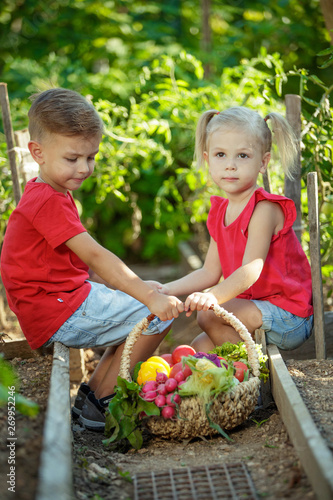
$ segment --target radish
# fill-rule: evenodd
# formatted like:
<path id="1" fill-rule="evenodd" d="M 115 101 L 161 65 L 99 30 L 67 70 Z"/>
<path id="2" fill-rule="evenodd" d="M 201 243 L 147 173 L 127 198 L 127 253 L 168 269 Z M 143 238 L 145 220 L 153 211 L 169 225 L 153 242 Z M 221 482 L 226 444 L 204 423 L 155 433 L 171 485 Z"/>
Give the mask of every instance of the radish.
<path id="1" fill-rule="evenodd" d="M 156 383 L 159 384 L 165 383 L 168 378 L 168 377 L 165 373 L 161 372 L 157 372 L 156 377 Z"/>
<path id="2" fill-rule="evenodd" d="M 158 385 L 156 381 L 154 380 L 150 380 L 146 382 L 142 388 L 143 393 L 146 393 L 152 391 L 156 391 Z"/>
<path id="3" fill-rule="evenodd" d="M 175 409 L 173 407 L 169 406 L 166 406 L 162 409 L 161 413 L 162 417 L 166 419 L 171 419 L 175 414 Z"/>
<path id="4" fill-rule="evenodd" d="M 169 393 L 167 396 L 166 401 L 167 405 L 174 407 L 180 403 L 181 399 L 180 395 L 177 393 Z"/>
<path id="5" fill-rule="evenodd" d="M 184 371 L 181 371 L 177 372 L 174 376 L 174 378 L 178 383 L 185 380 L 185 376 L 183 372 Z"/>
<path id="6" fill-rule="evenodd" d="M 160 394 L 155 398 L 155 403 L 157 407 L 162 407 L 166 404 L 166 400 L 165 396 L 164 396 Z"/>
<path id="7" fill-rule="evenodd" d="M 178 384 L 177 382 L 178 381 L 173 378 L 169 378 L 166 382 L 165 385 L 167 392 L 171 392 L 175 390 L 176 389 Z"/>
<path id="8" fill-rule="evenodd" d="M 144 399 L 149 402 L 150 402 L 154 401 L 157 396 L 157 392 L 155 391 L 150 391 L 146 393 L 145 392 Z"/>
<path id="9" fill-rule="evenodd" d="M 164 382 L 163 384 L 159 384 L 157 388 L 158 395 L 159 394 L 165 396 L 167 393 L 168 392 L 166 388 Z"/>

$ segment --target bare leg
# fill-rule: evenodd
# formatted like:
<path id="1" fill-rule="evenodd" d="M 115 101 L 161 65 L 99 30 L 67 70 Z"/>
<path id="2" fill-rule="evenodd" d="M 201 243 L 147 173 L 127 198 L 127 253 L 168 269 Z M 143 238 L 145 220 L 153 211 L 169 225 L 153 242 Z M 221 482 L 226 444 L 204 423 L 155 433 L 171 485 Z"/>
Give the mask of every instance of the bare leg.
<path id="1" fill-rule="evenodd" d="M 116 350 L 118 346 L 111 346 L 107 347 L 100 360 L 88 382 L 88 384 L 91 390 L 96 391 L 97 387 L 101 382 L 108 371 Z"/>
<path id="2" fill-rule="evenodd" d="M 95 397 L 98 399 L 109 395 L 114 392 L 114 387 L 116 384 L 119 371 L 121 355 L 123 351 L 125 343 L 123 343 L 116 347 L 114 354 L 109 359 L 109 364 L 106 372 L 104 370 L 104 376 L 101 378 L 95 391 Z M 130 364 L 130 368 L 132 368 L 140 361 L 148 359 L 154 352 L 171 328 L 171 326 L 159 334 L 151 335 L 141 335 L 137 342 L 135 344 L 131 357 Z M 94 382 L 99 379 L 99 374 L 98 372 Z M 94 371 L 98 370 L 99 364 Z"/>
<path id="3" fill-rule="evenodd" d="M 192 342 L 191 345 L 196 351 L 197 352 L 206 352 L 210 351 L 216 347 L 205 332 L 203 332 L 197 336 Z"/>
<path id="4" fill-rule="evenodd" d="M 221 318 L 217 317 L 213 311 L 204 312 L 198 312 L 198 323 L 205 333 L 199 335 L 191 344 L 200 348 L 195 350 L 211 350 L 216 346 L 226 342 L 236 343 L 241 340 L 237 332 Z M 252 301 L 244 299 L 233 299 L 223 304 L 223 308 L 232 313 L 245 325 L 251 334 L 262 325 L 262 317 L 261 312 Z"/>

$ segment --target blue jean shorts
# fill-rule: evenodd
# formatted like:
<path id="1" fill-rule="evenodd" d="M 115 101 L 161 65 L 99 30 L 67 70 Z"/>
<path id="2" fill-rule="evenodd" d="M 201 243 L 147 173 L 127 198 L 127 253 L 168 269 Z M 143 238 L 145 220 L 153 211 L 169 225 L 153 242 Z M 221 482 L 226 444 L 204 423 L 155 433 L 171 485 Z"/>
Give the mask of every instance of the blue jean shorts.
<path id="1" fill-rule="evenodd" d="M 267 344 L 274 344 L 282 350 L 292 350 L 297 348 L 303 344 L 311 335 L 313 327 L 313 315 L 304 318 L 297 316 L 274 305 L 267 301 L 253 300 L 252 301 L 262 313 L 262 320 L 263 322 L 261 327 L 265 332 Z"/>
<path id="2" fill-rule="evenodd" d="M 116 346 L 124 342 L 135 325 L 150 314 L 149 309 L 140 302 L 125 293 L 118 290 L 113 290 L 108 288 L 102 284 L 91 282 L 91 290 L 88 296 L 78 309 L 72 314 L 58 330 L 44 345 L 46 347 L 57 341 L 69 347 L 82 348 L 101 346 Z M 156 316 L 150 323 L 144 334 L 151 335 L 162 333 L 166 328 L 170 326 L 173 320 L 163 322 Z"/>

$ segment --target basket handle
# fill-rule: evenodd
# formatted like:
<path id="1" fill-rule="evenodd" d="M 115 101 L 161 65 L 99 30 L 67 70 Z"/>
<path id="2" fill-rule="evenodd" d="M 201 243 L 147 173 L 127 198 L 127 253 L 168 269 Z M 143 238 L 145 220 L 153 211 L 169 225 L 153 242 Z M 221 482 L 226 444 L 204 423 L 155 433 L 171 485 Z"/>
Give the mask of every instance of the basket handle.
<path id="1" fill-rule="evenodd" d="M 260 372 L 260 367 L 257 350 L 256 350 L 254 342 L 251 335 L 243 323 L 231 313 L 227 311 L 222 307 L 218 305 L 210 306 L 210 308 L 218 317 L 222 317 L 225 321 L 231 325 L 239 335 L 245 344 L 248 356 L 248 360 L 255 376 L 259 376 Z M 119 374 L 119 376 L 131 382 L 130 367 L 130 359 L 135 343 L 139 338 L 143 331 L 147 329 L 151 321 L 155 318 L 155 314 L 151 314 L 140 321 L 131 331 L 126 340 L 123 352 L 121 356 Z"/>

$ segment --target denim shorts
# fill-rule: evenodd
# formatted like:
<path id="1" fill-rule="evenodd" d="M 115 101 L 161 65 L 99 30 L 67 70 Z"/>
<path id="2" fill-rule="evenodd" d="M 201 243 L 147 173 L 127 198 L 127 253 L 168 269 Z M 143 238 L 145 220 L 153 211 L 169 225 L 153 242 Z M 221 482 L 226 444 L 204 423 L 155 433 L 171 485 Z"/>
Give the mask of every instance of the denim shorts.
<path id="1" fill-rule="evenodd" d="M 69 347 L 82 348 L 101 346 L 116 346 L 124 342 L 131 331 L 137 323 L 150 314 L 149 309 L 140 302 L 123 292 L 111 289 L 102 284 L 91 282 L 91 290 L 88 296 L 78 309 L 72 314 L 58 330 L 44 345 L 46 347 L 57 341 Z M 162 322 L 157 316 L 150 323 L 144 335 L 152 335 L 161 333 L 171 324 L 173 320 L 166 321 Z"/>
<path id="2" fill-rule="evenodd" d="M 262 320 L 263 322 L 261 328 L 265 331 L 267 344 L 274 344 L 282 350 L 292 350 L 297 348 L 303 344 L 311 335 L 313 327 L 313 315 L 304 318 L 295 315 L 276 306 L 267 301 L 253 300 L 252 301 L 262 313 Z"/>

